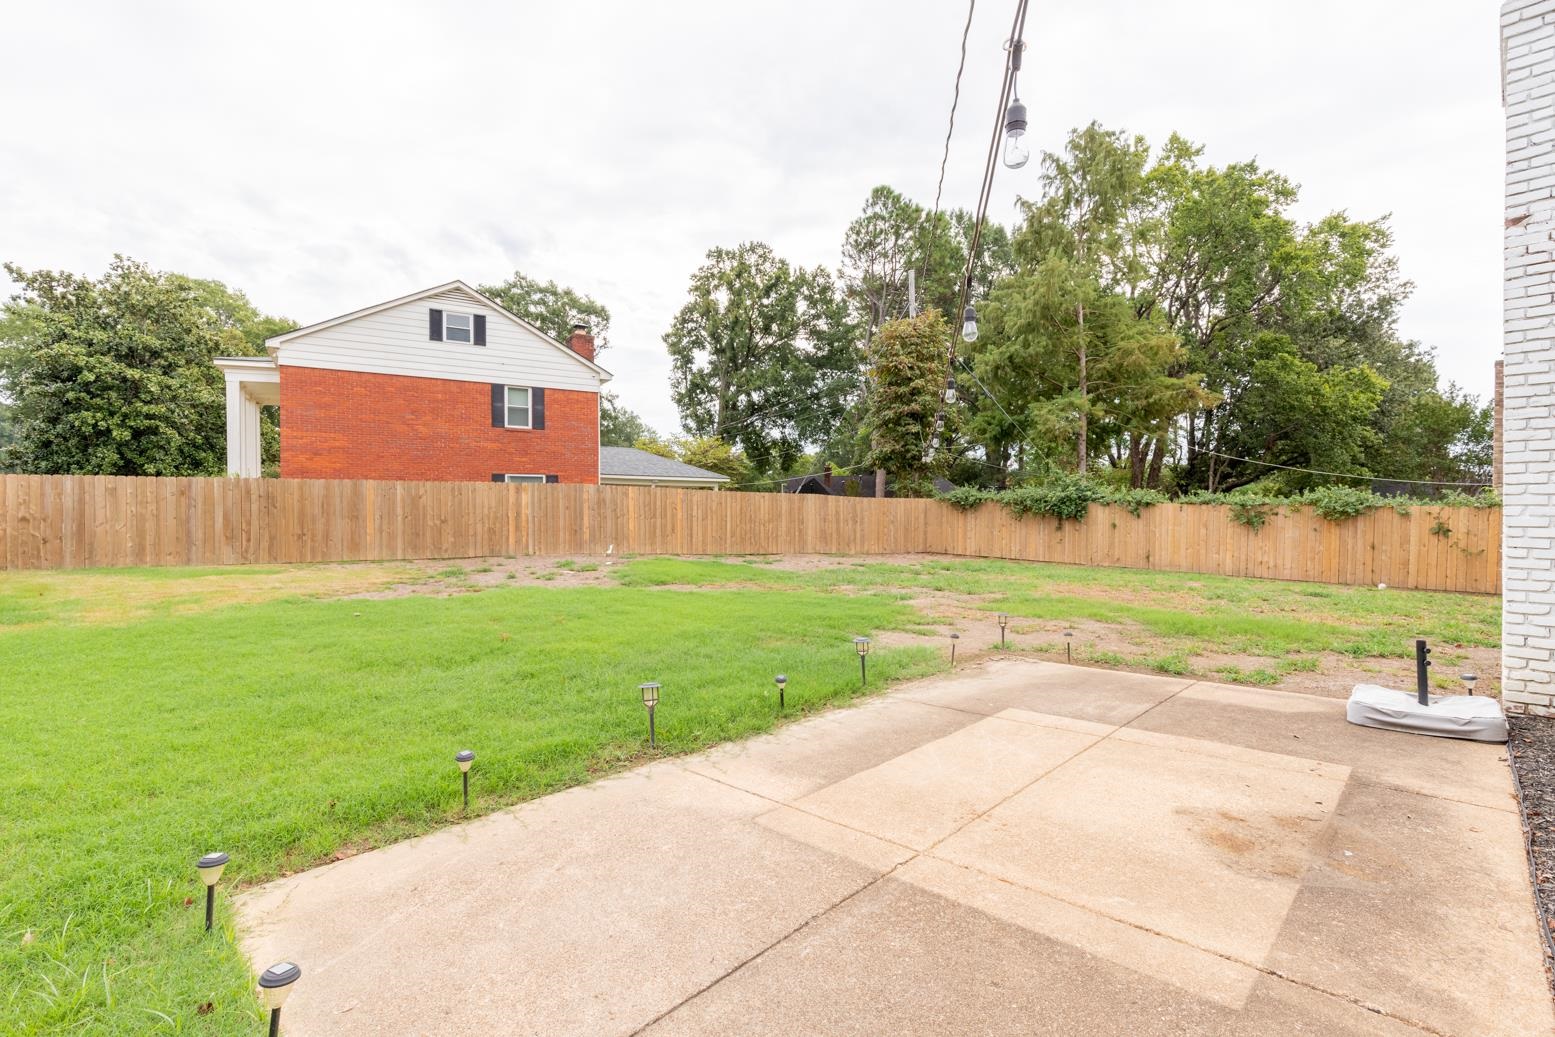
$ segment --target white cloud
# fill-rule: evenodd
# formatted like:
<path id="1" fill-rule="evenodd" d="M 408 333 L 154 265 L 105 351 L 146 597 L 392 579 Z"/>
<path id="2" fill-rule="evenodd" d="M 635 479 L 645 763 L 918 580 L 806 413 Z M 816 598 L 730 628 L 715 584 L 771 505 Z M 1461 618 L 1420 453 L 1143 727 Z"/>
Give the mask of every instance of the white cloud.
<path id="1" fill-rule="evenodd" d="M 450 278 L 489 282 L 516 268 L 592 293 L 612 308 L 614 389 L 662 430 L 676 426 L 661 339 L 706 248 L 762 238 L 796 263 L 836 266 L 842 232 L 874 183 L 890 183 L 922 201 L 932 198 L 965 6 L 952 0 L 760 0 L 746 3 L 422 4 L 122 4 L 29 5 L 7 14 L 8 57 L 0 69 L 0 95 L 11 100 L 0 150 L 0 259 L 98 273 L 114 251 L 243 288 L 263 308 L 309 322 Z M 1500 338 L 1501 135 L 1495 5 L 1459 2 L 1212 0 L 1170 3 L 1098 0 L 1065 8 L 1032 4 L 1022 90 L 1037 147 L 1058 147 L 1067 129 L 1095 119 L 1161 140 L 1173 129 L 1205 144 L 1214 163 L 1256 157 L 1302 184 L 1305 218 L 1340 207 L 1361 218 L 1392 212 L 1403 270 L 1417 285 L 1402 331 L 1437 347 L 1445 374 L 1484 394 Z M 969 205 L 977 186 L 1013 3 L 983 1 L 976 12 L 945 204 Z M 1000 169 L 993 212 L 1008 220 L 1016 193 L 1035 191 L 1035 163 L 1018 173 Z"/>

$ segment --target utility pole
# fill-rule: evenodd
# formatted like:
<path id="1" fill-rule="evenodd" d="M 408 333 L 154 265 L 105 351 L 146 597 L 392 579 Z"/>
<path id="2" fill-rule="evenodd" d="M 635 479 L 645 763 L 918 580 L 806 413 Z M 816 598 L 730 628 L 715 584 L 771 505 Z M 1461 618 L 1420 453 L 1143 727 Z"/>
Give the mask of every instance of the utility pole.
<path id="1" fill-rule="evenodd" d="M 909 317 L 917 317 L 916 282 L 915 269 L 909 269 L 907 274 L 908 282 L 907 300 Z"/>

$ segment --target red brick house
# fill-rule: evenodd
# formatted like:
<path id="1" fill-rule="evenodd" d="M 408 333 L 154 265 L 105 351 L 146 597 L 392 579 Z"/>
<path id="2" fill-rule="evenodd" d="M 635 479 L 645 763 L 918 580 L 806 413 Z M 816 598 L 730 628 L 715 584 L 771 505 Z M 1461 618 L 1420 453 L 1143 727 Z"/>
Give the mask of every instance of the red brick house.
<path id="1" fill-rule="evenodd" d="M 298 329 L 266 340 L 268 357 L 217 359 L 226 379 L 228 468 L 231 475 L 260 475 L 259 407 L 278 403 L 281 414 L 281 476 L 289 478 L 599 483 L 599 395 L 610 374 L 593 361 L 593 338 L 578 326 L 565 346 L 461 282 L 455 281 Z"/>

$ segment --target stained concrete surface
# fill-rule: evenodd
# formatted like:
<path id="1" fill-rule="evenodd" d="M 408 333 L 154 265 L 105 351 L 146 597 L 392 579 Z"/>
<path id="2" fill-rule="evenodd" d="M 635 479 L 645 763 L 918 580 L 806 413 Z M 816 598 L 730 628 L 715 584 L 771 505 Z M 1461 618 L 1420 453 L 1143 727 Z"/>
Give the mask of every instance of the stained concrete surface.
<path id="1" fill-rule="evenodd" d="M 288 1034 L 1251 1034 L 1524 1035 L 1554 1032 L 1509 777 L 1500 748 L 1352 728 L 1337 700 L 1002 659 L 686 759 L 663 761 L 461 826 L 271 883 L 240 898 L 243 943 L 257 966 L 289 958 L 305 970 L 285 1013 Z"/>

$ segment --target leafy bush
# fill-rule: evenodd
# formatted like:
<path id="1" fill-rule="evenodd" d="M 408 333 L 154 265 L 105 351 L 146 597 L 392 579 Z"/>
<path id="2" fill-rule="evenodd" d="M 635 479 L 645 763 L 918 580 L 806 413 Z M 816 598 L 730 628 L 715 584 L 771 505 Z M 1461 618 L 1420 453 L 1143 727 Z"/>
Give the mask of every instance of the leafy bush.
<path id="1" fill-rule="evenodd" d="M 1063 520 L 1083 520 L 1091 503 L 1116 505 L 1124 508 L 1137 517 L 1145 507 L 1166 502 L 1169 498 L 1159 491 L 1138 489 L 1115 489 L 1088 479 L 1067 475 L 1038 484 L 1000 492 L 964 487 L 941 495 L 940 499 L 964 509 L 970 509 L 989 501 L 996 501 L 1017 515 L 1043 515 Z"/>
<path id="2" fill-rule="evenodd" d="M 1499 498 L 1489 489 L 1473 494 L 1449 490 L 1434 500 L 1379 495 L 1366 488 L 1328 484 L 1290 497 L 1241 488 L 1230 493 L 1193 492 L 1176 499 L 1180 503 L 1228 506 L 1232 520 L 1257 531 L 1282 508 L 1307 506 L 1329 521 L 1340 522 L 1387 506 L 1406 516 L 1415 507 L 1463 507 L 1486 508 L 1501 506 Z M 964 486 L 937 498 L 963 509 L 971 509 L 993 500 L 1017 515 L 1044 515 L 1063 520 L 1083 521 L 1091 503 L 1122 507 L 1136 517 L 1147 507 L 1173 499 L 1157 490 L 1117 488 L 1073 475 L 1064 475 L 1033 485 L 1000 492 Z"/>
<path id="3" fill-rule="evenodd" d="M 956 489 L 939 495 L 939 499 L 964 510 L 970 510 L 987 501 L 997 499 L 997 492 L 969 486 Z"/>
<path id="4" fill-rule="evenodd" d="M 1375 494 L 1370 489 L 1338 485 L 1329 485 L 1311 489 L 1301 496 L 1300 503 L 1312 507 L 1317 514 L 1331 521 L 1341 521 L 1359 516 L 1377 508 L 1403 505 L 1402 513 L 1408 514 L 1408 503 L 1399 498 L 1388 498 Z"/>

